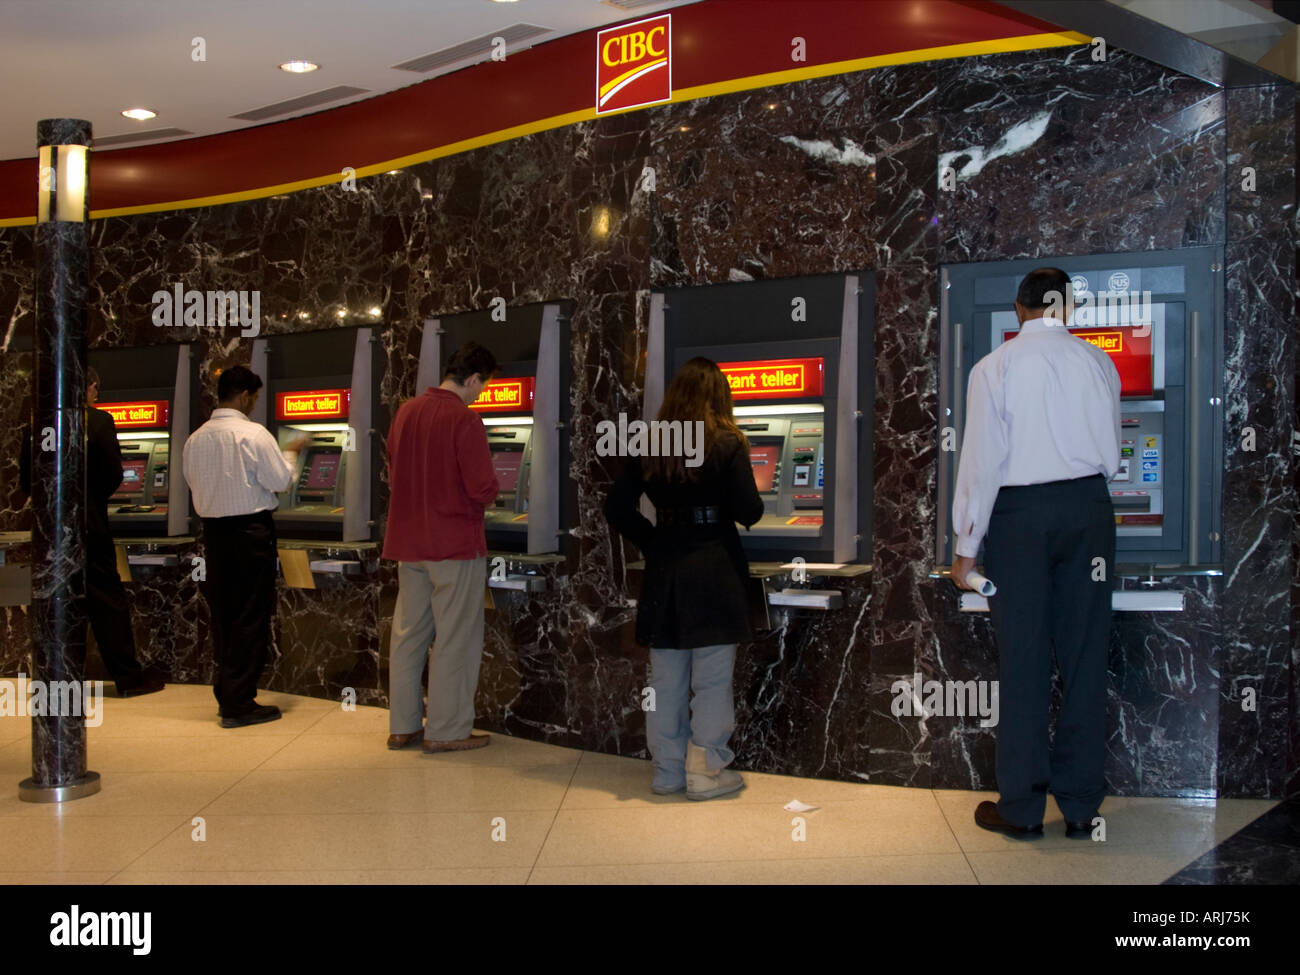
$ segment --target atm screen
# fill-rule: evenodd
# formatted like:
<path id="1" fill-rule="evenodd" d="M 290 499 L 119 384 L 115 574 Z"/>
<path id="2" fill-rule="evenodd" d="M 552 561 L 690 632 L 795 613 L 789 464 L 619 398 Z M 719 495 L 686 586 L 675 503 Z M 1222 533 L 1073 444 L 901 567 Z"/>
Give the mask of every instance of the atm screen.
<path id="1" fill-rule="evenodd" d="M 1145 328 L 1116 327 L 1071 328 L 1070 332 L 1099 348 L 1109 355 L 1117 370 L 1121 381 L 1121 397 L 1150 397 L 1154 391 L 1154 355 L 1152 339 L 1152 330 L 1149 326 Z M 1003 331 L 1003 342 L 1014 338 L 1019 331 Z M 1146 335 L 1138 334 L 1144 330 Z"/>
<path id="2" fill-rule="evenodd" d="M 499 483 L 499 489 L 501 493 L 512 492 L 516 490 L 522 462 L 523 452 L 519 450 L 492 450 L 492 456 L 494 471 Z"/>
<path id="3" fill-rule="evenodd" d="M 309 455 L 307 476 L 301 485 L 301 490 L 312 491 L 332 491 L 336 484 L 340 465 L 341 455 L 337 452 L 314 451 Z"/>
<path id="4" fill-rule="evenodd" d="M 769 493 L 776 489 L 775 474 L 780 459 L 781 445 L 777 444 L 751 444 L 750 457 L 756 484 L 759 493 Z"/>
<path id="5" fill-rule="evenodd" d="M 148 456 L 144 455 L 124 455 L 122 460 L 123 480 L 117 492 L 119 494 L 139 494 L 143 492 Z"/>

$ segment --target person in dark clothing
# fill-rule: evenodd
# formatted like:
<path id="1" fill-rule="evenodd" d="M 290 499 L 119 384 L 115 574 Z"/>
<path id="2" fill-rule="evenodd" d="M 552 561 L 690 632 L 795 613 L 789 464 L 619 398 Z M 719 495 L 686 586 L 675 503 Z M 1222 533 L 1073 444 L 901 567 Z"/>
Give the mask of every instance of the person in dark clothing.
<path id="1" fill-rule="evenodd" d="M 1023 278 L 1014 303 L 1020 332 L 975 364 L 968 382 L 967 410 L 953 508 L 957 536 L 951 577 L 959 588 L 971 589 L 970 575 L 983 539 L 985 568 L 998 590 L 988 601 L 997 642 L 1000 709 L 996 746 L 996 774 L 1000 800 L 980 802 L 974 813 L 978 827 L 1020 838 L 1041 837 L 1048 793 L 1055 797 L 1069 837 L 1090 840 L 1106 790 L 1107 656 L 1116 537 L 1113 506 L 1107 483 L 1120 467 L 1122 383 L 1110 355 L 1069 331 L 1072 289 L 1070 275 L 1058 268 L 1038 268 Z M 1061 698 L 1053 735 L 1049 738 L 1053 660 L 1061 676 Z"/>
<path id="2" fill-rule="evenodd" d="M 108 413 L 93 407 L 98 398 L 100 378 L 92 367 L 87 370 L 87 405 L 86 504 L 87 517 L 86 576 L 86 613 L 104 664 L 115 681 L 119 697 L 132 697 L 161 691 L 165 685 L 162 679 L 139 664 L 125 588 L 118 574 L 116 552 L 108 519 L 108 502 L 123 481 L 121 454 L 114 421 Z M 20 481 L 24 493 L 30 494 L 30 476 L 31 431 L 29 427 L 25 432 L 20 467 Z"/>
<path id="3" fill-rule="evenodd" d="M 748 441 L 734 422 L 730 386 L 715 362 L 698 356 L 684 365 L 670 384 L 656 422 L 682 424 L 682 444 L 694 443 L 699 449 L 697 456 L 632 457 L 607 496 L 604 511 L 611 525 L 644 552 L 646 564 L 636 623 L 637 641 L 650 646 L 653 701 L 647 713 L 647 738 L 655 769 L 651 791 L 665 795 L 686 790 L 689 799 L 708 799 L 744 788 L 740 774 L 726 768 L 735 758 L 728 744 L 734 725 L 732 678 L 737 643 L 752 639 L 747 606 L 748 563 L 740 543 L 737 522 L 749 528 L 763 516 L 763 506 L 750 465 Z M 643 516 L 637 507 L 643 493 L 655 504 L 657 525 Z"/>
<path id="4" fill-rule="evenodd" d="M 203 520 L 203 549 L 207 567 L 203 590 L 210 614 L 214 664 L 213 691 L 218 701 L 221 726 L 228 730 L 281 719 L 280 708 L 256 702 L 257 686 L 269 660 L 276 598 L 277 538 L 272 514 L 278 503 L 277 494 L 288 489 L 296 473 L 298 453 L 310 442 L 311 434 L 305 432 L 282 449 L 267 428 L 249 419 L 264 382 L 246 366 L 234 365 L 221 372 L 217 384 L 218 408 L 187 440 L 182 450 L 183 473 L 193 498 L 195 510 Z"/>

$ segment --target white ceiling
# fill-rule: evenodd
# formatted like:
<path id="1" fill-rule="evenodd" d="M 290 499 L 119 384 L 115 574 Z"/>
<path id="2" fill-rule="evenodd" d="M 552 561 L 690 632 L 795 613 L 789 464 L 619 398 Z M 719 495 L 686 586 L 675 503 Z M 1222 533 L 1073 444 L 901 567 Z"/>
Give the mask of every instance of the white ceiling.
<path id="1" fill-rule="evenodd" d="M 690 3 L 697 0 L 524 0 L 508 4 L 485 0 L 0 0 L 0 159 L 34 157 L 38 119 L 70 117 L 90 119 L 96 139 L 174 127 L 200 136 L 267 123 L 238 120 L 230 116 L 338 85 L 367 89 L 366 93 L 266 120 L 273 121 L 323 110 L 414 84 L 486 59 L 491 50 L 424 75 L 390 66 L 524 22 L 551 29 L 525 45 Z M 302 58 L 322 65 L 319 71 L 297 76 L 278 69 L 279 63 Z M 159 116 L 141 123 L 120 116 L 122 109 L 146 106 Z M 206 62 L 192 60 L 192 38 L 206 41 Z"/>

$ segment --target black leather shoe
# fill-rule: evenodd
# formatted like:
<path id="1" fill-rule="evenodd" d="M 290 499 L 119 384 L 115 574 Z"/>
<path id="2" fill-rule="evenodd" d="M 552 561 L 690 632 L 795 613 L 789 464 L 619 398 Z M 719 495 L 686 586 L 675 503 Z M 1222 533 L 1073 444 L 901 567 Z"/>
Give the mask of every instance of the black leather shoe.
<path id="1" fill-rule="evenodd" d="M 1066 836 L 1072 838 L 1078 838 L 1080 839 L 1091 838 L 1094 828 L 1092 820 L 1097 817 L 1095 814 L 1084 821 L 1072 821 L 1066 820 Z"/>
<path id="2" fill-rule="evenodd" d="M 222 716 L 220 725 L 224 728 L 235 728 L 250 725 L 264 723 L 280 719 L 283 715 L 277 706 L 266 706 L 254 704 L 253 708 L 238 715 L 228 716 Z"/>
<path id="3" fill-rule="evenodd" d="M 164 689 L 165 683 L 162 679 L 155 676 L 146 676 L 135 683 L 127 684 L 117 683 L 118 698 L 124 698 L 135 697 L 158 692 Z"/>
<path id="4" fill-rule="evenodd" d="M 1043 830 L 1041 823 L 1031 827 L 1018 826 L 1004 820 L 999 814 L 996 803 L 991 801 L 983 801 L 977 807 L 975 814 L 975 823 L 983 829 L 1002 833 L 1017 838 L 1036 838 L 1041 837 Z"/>

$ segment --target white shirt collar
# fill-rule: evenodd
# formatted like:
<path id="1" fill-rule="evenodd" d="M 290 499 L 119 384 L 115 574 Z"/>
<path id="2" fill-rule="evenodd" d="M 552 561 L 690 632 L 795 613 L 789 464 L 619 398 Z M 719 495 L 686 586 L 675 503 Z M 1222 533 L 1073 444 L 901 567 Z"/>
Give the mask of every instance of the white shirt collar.
<path id="1" fill-rule="evenodd" d="M 1020 327 L 1020 331 L 1024 333 L 1033 333 L 1065 328 L 1064 324 L 1058 319 L 1042 317 L 1025 321 Z"/>

